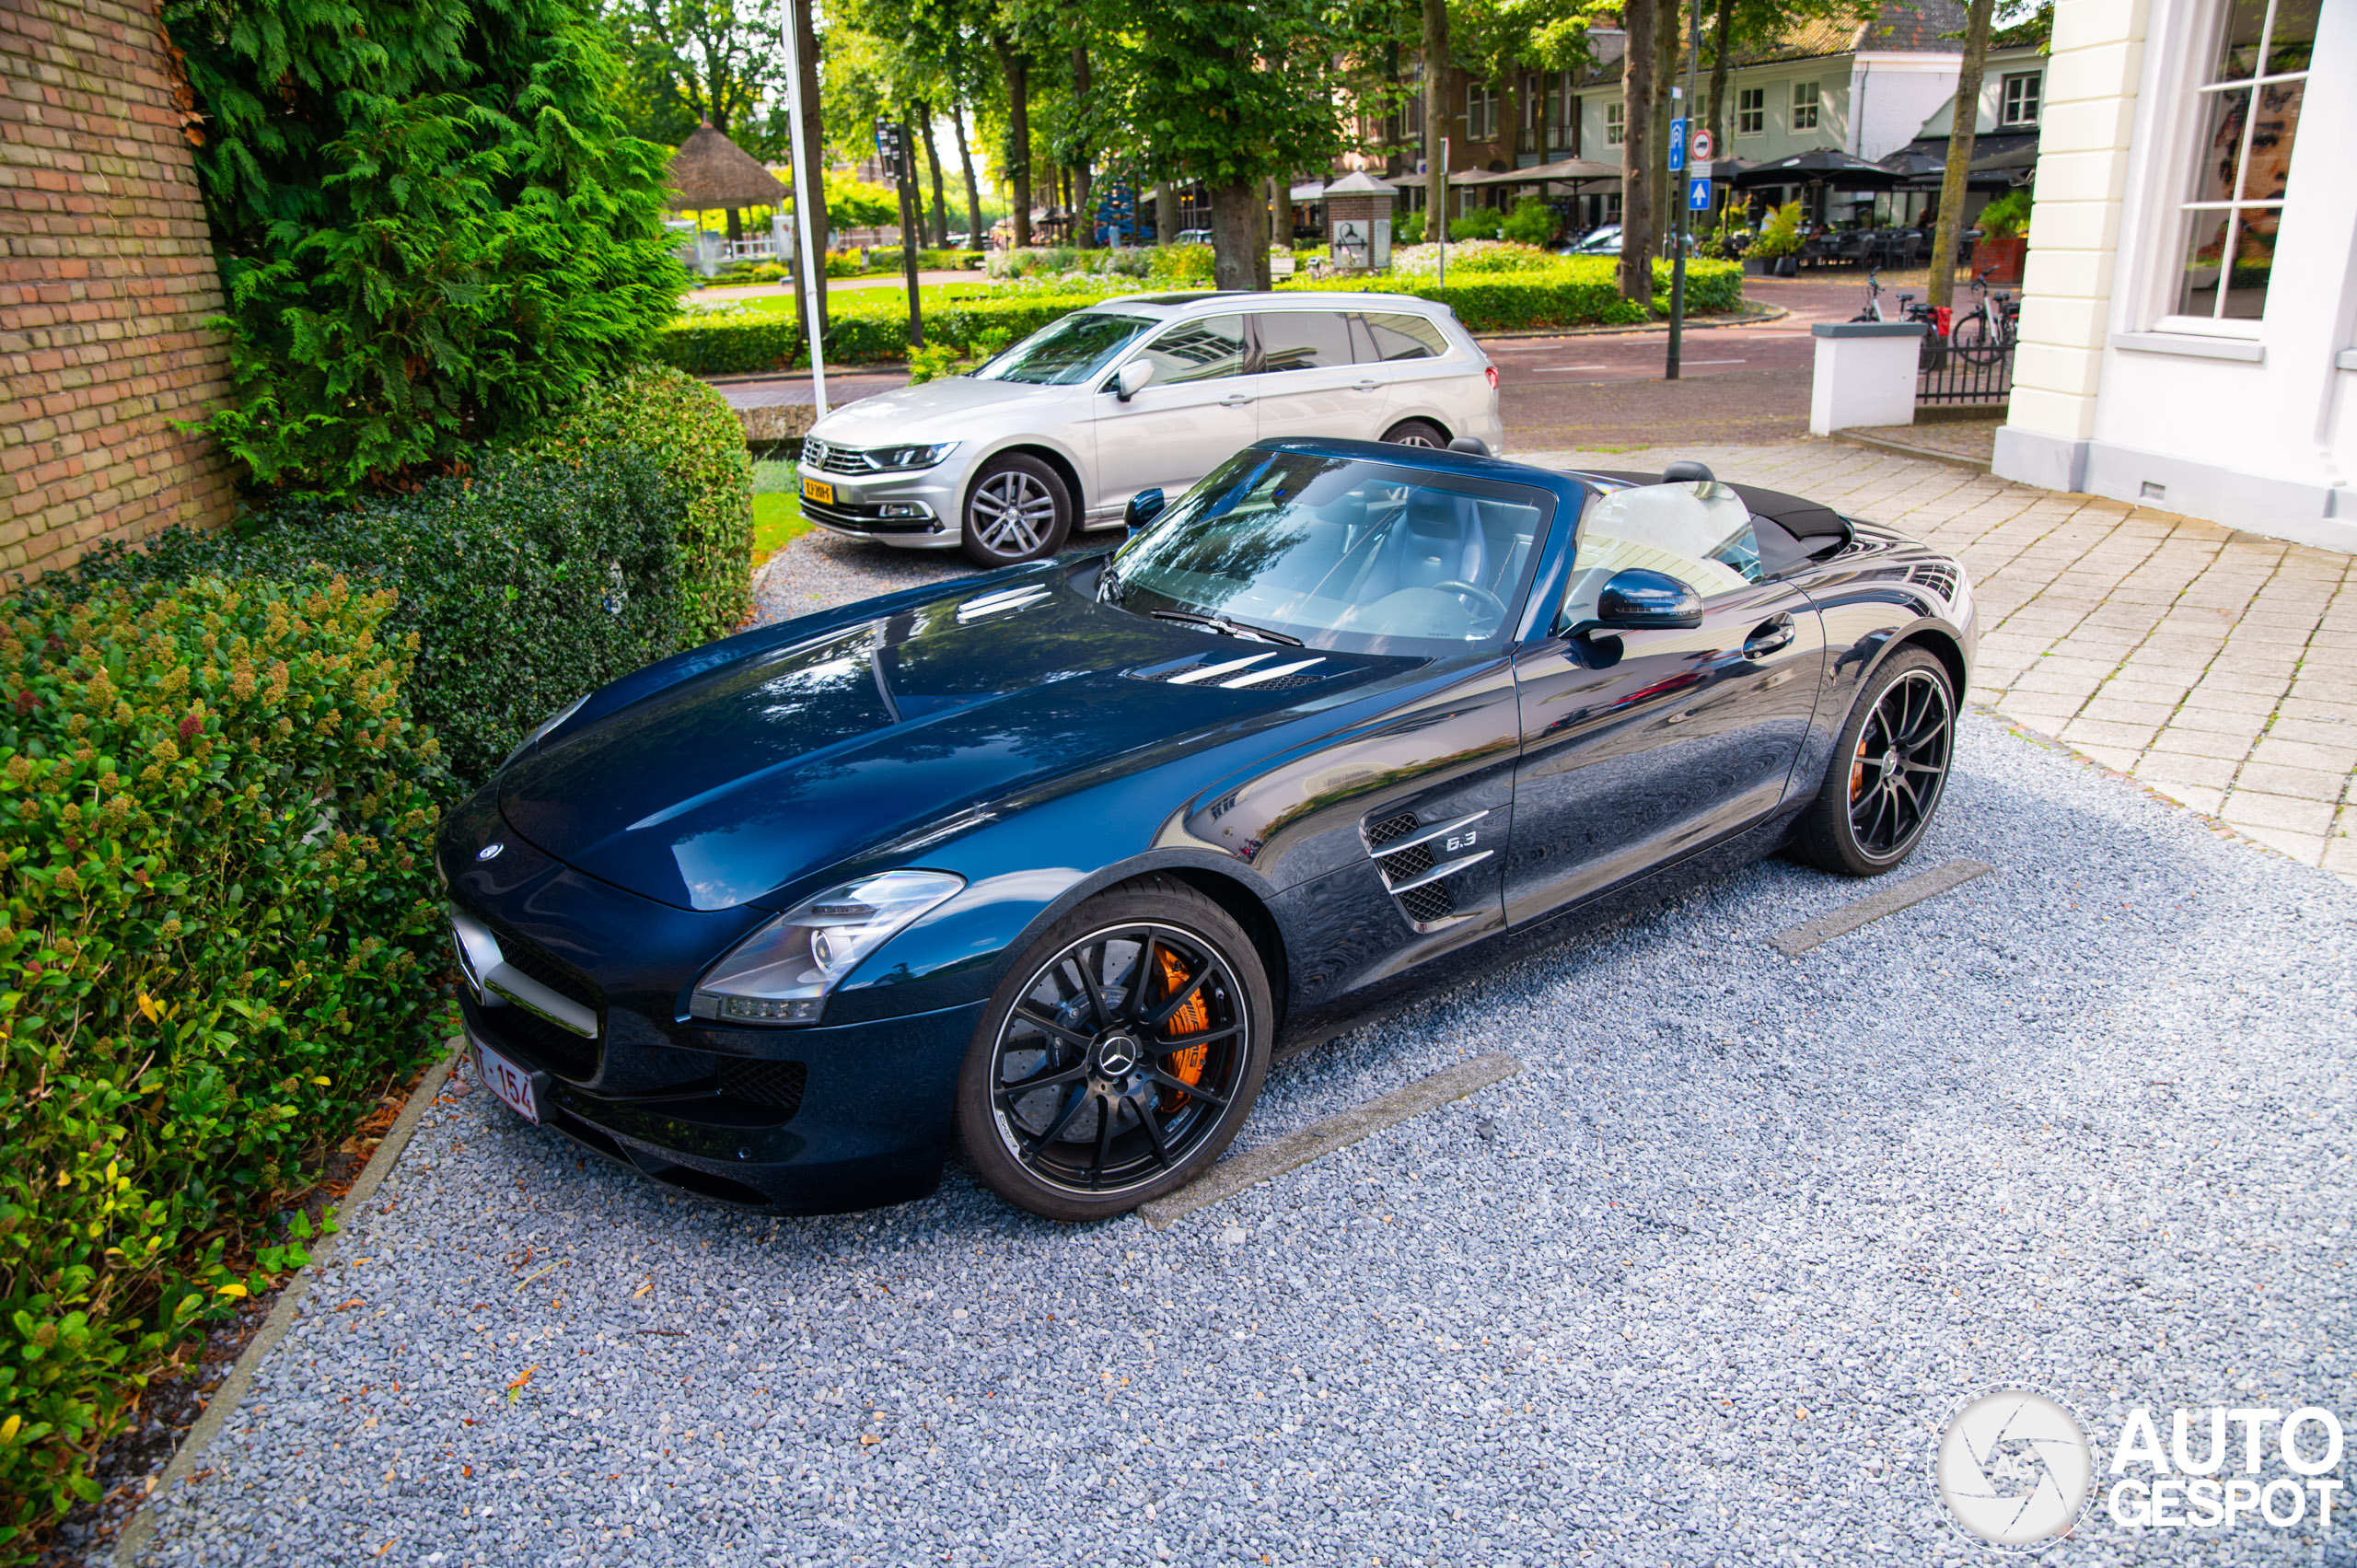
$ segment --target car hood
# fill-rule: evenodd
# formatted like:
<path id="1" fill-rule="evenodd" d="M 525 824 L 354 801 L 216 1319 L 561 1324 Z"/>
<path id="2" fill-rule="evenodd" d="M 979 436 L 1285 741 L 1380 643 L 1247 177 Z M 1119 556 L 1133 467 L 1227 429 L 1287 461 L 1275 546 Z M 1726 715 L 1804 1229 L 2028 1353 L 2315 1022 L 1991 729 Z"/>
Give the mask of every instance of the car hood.
<path id="1" fill-rule="evenodd" d="M 1308 651 L 1213 635 L 1102 605 L 1068 586 L 1062 571 L 961 585 L 941 598 L 787 645 L 658 692 L 513 764 L 500 778 L 500 807 L 512 830 L 549 854 L 603 880 L 674 906 L 708 911 L 760 901 L 803 877 L 984 806 L 1014 790 L 1133 756 L 1144 767 L 1157 752 L 1179 756 L 1415 661 Z M 1258 668 L 1320 661 L 1279 689 L 1169 682 L 1169 676 L 1255 655 Z"/>
<path id="2" fill-rule="evenodd" d="M 833 411 L 813 427 L 811 436 L 824 440 L 859 446 L 957 436 L 960 432 L 949 423 L 978 410 L 1012 411 L 1067 399 L 1074 389 L 1069 386 L 977 380 L 961 375 L 860 398 Z"/>

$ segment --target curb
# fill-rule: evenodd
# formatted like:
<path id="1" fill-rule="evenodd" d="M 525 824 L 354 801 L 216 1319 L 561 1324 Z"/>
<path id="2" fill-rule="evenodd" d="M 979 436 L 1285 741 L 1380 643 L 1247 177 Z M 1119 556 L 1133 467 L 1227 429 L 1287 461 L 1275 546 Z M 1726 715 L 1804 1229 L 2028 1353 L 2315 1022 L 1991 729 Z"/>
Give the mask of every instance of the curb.
<path id="1" fill-rule="evenodd" d="M 1647 333 L 1667 333 L 1667 321 L 1650 321 L 1639 324 L 1590 326 L 1472 334 L 1479 343 L 1596 336 L 1642 335 Z M 1771 305 L 1754 313 L 1723 318 L 1686 319 L 1681 329 L 1685 332 L 1753 326 L 1784 319 L 1792 314 L 1788 307 Z"/>
<path id="2" fill-rule="evenodd" d="M 1837 432 L 1835 438 L 1852 445 L 1889 454 L 1938 462 L 1986 474 L 1991 473 L 1991 463 L 1965 456 L 1876 436 L 1862 435 L 1851 430 Z"/>
<path id="3" fill-rule="evenodd" d="M 153 1489 L 126 1519 L 106 1561 L 117 1568 L 134 1568 L 138 1553 L 156 1532 L 153 1503 L 168 1486 L 187 1479 L 210 1444 L 228 1423 L 248 1390 L 261 1360 L 283 1339 L 299 1315 L 317 1271 L 331 1260 L 343 1232 L 319 1237 L 310 1249 L 312 1261 L 300 1270 L 280 1294 L 261 1329 L 252 1336 L 191 1428 Z M 371 1198 L 403 1152 L 426 1108 L 434 1102 L 464 1045 L 462 1036 L 445 1043 L 455 1049 L 429 1067 L 391 1127 L 338 1206 L 344 1214 L 354 1214 Z"/>

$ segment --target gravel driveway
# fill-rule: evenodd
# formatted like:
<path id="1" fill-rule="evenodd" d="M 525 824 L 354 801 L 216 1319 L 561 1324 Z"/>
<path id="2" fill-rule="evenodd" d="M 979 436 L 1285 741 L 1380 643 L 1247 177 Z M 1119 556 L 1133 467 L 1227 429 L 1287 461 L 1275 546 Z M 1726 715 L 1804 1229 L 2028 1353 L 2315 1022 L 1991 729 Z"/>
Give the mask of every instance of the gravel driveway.
<path id="1" fill-rule="evenodd" d="M 1920 862 L 1979 856 L 1998 872 L 1794 960 L 1761 940 L 1862 890 L 1780 861 L 1457 989 L 1275 1071 L 1245 1142 L 1264 1140 L 1472 1052 L 1512 1051 L 1525 1074 L 1155 1233 L 1133 1220 L 1065 1229 L 1008 1211 L 957 1169 L 933 1200 L 865 1216 L 780 1221 L 716 1208 L 584 1161 L 477 1090 L 435 1109 L 212 1454 L 203 1480 L 160 1503 L 161 1530 L 145 1561 L 174 1563 L 1368 1562 L 1808 1562 L 1964 1558 L 1925 1478 L 1932 1429 L 1957 1396 L 1989 1381 L 2032 1380 L 2113 1424 L 2129 1405 L 2349 1405 L 2350 1069 L 2357 895 L 2060 752 L 1971 718 L 1946 809 Z M 2057 1562 L 2318 1561 L 2306 1530 L 2135 1538 L 2097 1515 Z"/>

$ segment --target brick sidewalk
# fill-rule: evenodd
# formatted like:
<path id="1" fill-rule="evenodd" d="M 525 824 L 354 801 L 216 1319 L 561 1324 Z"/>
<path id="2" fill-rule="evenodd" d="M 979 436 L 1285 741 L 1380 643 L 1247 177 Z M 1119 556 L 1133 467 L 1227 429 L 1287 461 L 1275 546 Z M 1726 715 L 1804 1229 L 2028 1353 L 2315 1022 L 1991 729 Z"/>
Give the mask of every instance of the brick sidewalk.
<path id="1" fill-rule="evenodd" d="M 1820 441 L 1771 447 L 1665 447 L 1613 452 L 1514 452 L 1515 459 L 1559 466 L 1654 468 L 1680 456 L 1701 459 L 1724 478 L 1783 489 L 1900 528 L 1961 555 L 1971 574 L 1983 619 L 1973 699 L 2227 823 L 2249 837 L 2357 884 L 2357 574 L 2351 556 L 2285 543 L 2114 501 L 2037 490 L 1948 465 Z"/>

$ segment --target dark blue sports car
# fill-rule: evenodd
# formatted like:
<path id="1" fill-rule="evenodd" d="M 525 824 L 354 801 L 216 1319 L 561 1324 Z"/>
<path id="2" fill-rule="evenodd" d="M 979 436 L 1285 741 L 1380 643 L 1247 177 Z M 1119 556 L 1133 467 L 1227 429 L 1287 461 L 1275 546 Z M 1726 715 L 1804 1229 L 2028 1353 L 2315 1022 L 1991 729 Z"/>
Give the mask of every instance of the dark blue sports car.
<path id="1" fill-rule="evenodd" d="M 944 583 L 746 633 L 641 670 L 552 719 L 443 829 L 439 842 L 482 1078 L 522 1114 L 659 1179 L 721 1199 L 808 1213 L 861 1208 L 927 1193 L 959 1139 L 982 1179 L 1022 1208 L 1067 1221 L 1117 1214 L 1190 1180 L 1219 1155 L 1252 1106 L 1273 1054 L 1306 1048 L 1418 987 L 1784 845 L 1829 871 L 1872 877 L 1907 858 L 1940 802 L 1976 630 L 1959 563 L 1806 501 L 1718 482 L 1695 463 L 1657 475 L 1549 471 L 1474 454 L 1295 439 L 1245 449 L 1168 508 L 1143 494 L 1120 550 Z"/>

